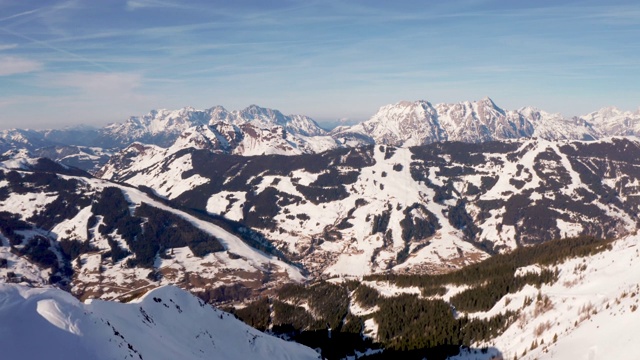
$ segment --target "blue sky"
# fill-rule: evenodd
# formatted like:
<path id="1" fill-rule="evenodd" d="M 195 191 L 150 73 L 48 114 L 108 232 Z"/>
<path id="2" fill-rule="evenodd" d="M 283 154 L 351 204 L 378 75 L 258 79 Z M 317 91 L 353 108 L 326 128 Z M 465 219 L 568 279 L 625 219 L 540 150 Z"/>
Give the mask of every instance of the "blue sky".
<path id="1" fill-rule="evenodd" d="M 568 116 L 580 115 L 611 105 L 630 111 L 640 107 L 640 4 L 635 1 L 362 1 L 330 0 L 279 1 L 245 0 L 223 1 L 132 0 L 13 1 L 0 0 L 0 128 L 21 127 L 46 128 L 85 123 L 97 125 L 124 120 L 131 115 L 142 115 L 155 108 L 177 109 L 186 106 L 205 109 L 219 104 L 232 111 L 253 104 L 278 109 L 287 114 L 307 114 L 322 123 L 341 119 L 366 120 L 381 106 L 403 100 L 427 100 L 433 103 L 476 100 L 488 95 L 502 108 L 513 109 L 529 105 Z"/>

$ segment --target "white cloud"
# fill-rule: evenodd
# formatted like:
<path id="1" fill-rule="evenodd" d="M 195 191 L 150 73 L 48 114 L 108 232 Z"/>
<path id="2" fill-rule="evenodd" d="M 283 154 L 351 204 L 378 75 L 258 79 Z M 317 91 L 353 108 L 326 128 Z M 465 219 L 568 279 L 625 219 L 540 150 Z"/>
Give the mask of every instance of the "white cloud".
<path id="1" fill-rule="evenodd" d="M 16 74 L 27 73 L 42 70 L 43 64 L 37 61 L 27 59 L 19 57 L 9 56 L 0 56 L 0 76 L 7 76 Z"/>
<path id="2" fill-rule="evenodd" d="M 142 8 L 150 7 L 152 6 L 150 2 L 146 1 L 142 1 L 130 0 L 131 1 L 127 1 L 126 5 L 128 10 L 136 10 Z"/>
<path id="3" fill-rule="evenodd" d="M 17 44 L 0 44 L 0 51 L 8 50 L 13 49 L 17 47 Z"/>

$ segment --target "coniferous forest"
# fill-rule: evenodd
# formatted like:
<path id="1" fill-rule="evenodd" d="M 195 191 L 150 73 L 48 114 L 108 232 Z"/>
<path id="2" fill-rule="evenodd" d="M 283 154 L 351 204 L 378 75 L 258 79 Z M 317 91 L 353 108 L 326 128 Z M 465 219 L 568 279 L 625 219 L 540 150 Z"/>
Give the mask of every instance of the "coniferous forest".
<path id="1" fill-rule="evenodd" d="M 499 254 L 479 263 L 450 273 L 434 275 L 407 275 L 387 274 L 371 275 L 360 280 L 319 281 L 308 284 L 285 284 L 273 296 L 260 298 L 240 309 L 226 308 L 251 326 L 280 335 L 314 348 L 321 348 L 323 358 L 337 359 L 360 354 L 360 358 L 375 359 L 412 358 L 444 359 L 459 352 L 461 347 L 468 347 L 477 342 L 486 342 L 500 334 L 518 318 L 515 312 L 507 311 L 485 319 L 474 318 L 463 314 L 490 310 L 504 296 L 518 291 L 527 284 L 537 287 L 555 282 L 558 275 L 553 266 L 569 258 L 586 256 L 610 249 L 610 241 L 588 236 L 551 241 L 537 245 L 519 248 L 509 254 Z M 372 281 L 393 284 L 400 287 L 419 287 L 422 295 L 408 294 L 386 297 L 365 283 Z M 466 286 L 465 290 L 452 297 L 449 302 L 440 299 L 449 285 Z M 372 318 L 379 327 L 375 339 L 364 331 L 364 322 Z M 544 268 L 539 272 L 516 275 L 516 269 L 538 264 Z M 373 310 L 366 315 L 353 315 L 350 310 L 351 301 L 361 308 Z M 381 352 L 363 355 L 367 349 L 385 349 Z"/>

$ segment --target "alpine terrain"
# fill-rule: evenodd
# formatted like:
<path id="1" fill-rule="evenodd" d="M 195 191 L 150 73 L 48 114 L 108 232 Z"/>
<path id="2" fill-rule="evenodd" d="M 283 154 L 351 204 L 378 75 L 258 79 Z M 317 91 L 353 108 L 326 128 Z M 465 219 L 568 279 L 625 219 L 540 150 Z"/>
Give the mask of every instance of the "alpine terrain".
<path id="1" fill-rule="evenodd" d="M 52 130 L 0 130 L 0 346 L 10 357 L 53 358 L 328 358 L 531 359 L 552 358 L 632 358 L 639 295 L 637 246 L 640 205 L 640 113 L 607 108 L 571 119 L 531 107 L 508 111 L 485 99 L 449 104 L 432 104 L 427 101 L 405 101 L 381 107 L 371 118 L 355 125 L 324 129 L 309 117 L 251 105 L 243 110 L 229 111 L 220 106 L 205 109 L 157 110 L 100 128 L 83 127 Z M 47 342 L 45 347 L 28 346 L 32 338 Z"/>
<path id="2" fill-rule="evenodd" d="M 312 349 L 259 332 L 226 313 L 211 307 L 185 291 L 171 286 L 160 287 L 148 292 L 142 297 L 125 304 L 107 301 L 95 300 L 82 303 L 66 292 L 53 288 L 33 288 L 12 284 L 0 284 L 0 317 L 2 321 L 2 335 L 0 339 L 4 358 L 11 359 L 172 359 L 178 358 L 201 359 L 318 359 L 319 355 Z M 33 343 L 34 338 L 38 343 L 36 347 Z"/>

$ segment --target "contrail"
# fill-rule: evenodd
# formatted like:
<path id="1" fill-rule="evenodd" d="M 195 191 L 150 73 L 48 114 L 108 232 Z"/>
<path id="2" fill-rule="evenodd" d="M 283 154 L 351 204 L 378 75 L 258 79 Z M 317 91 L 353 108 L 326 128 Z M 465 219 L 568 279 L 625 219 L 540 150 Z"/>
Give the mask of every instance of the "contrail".
<path id="1" fill-rule="evenodd" d="M 38 9 L 33 9 L 35 10 L 31 10 L 16 14 L 7 17 L 1 18 L 0 17 L 0 22 L 16 18 L 28 15 L 34 13 L 38 11 Z"/>
<path id="2" fill-rule="evenodd" d="M 27 40 L 50 49 L 78 59 L 93 65 L 102 69 L 109 72 L 112 72 L 112 70 L 105 66 L 101 64 L 82 56 L 60 48 L 51 45 L 43 41 L 38 40 L 22 34 L 17 33 L 4 27 L 0 27 L 0 31 L 1 30 L 7 33 Z"/>

